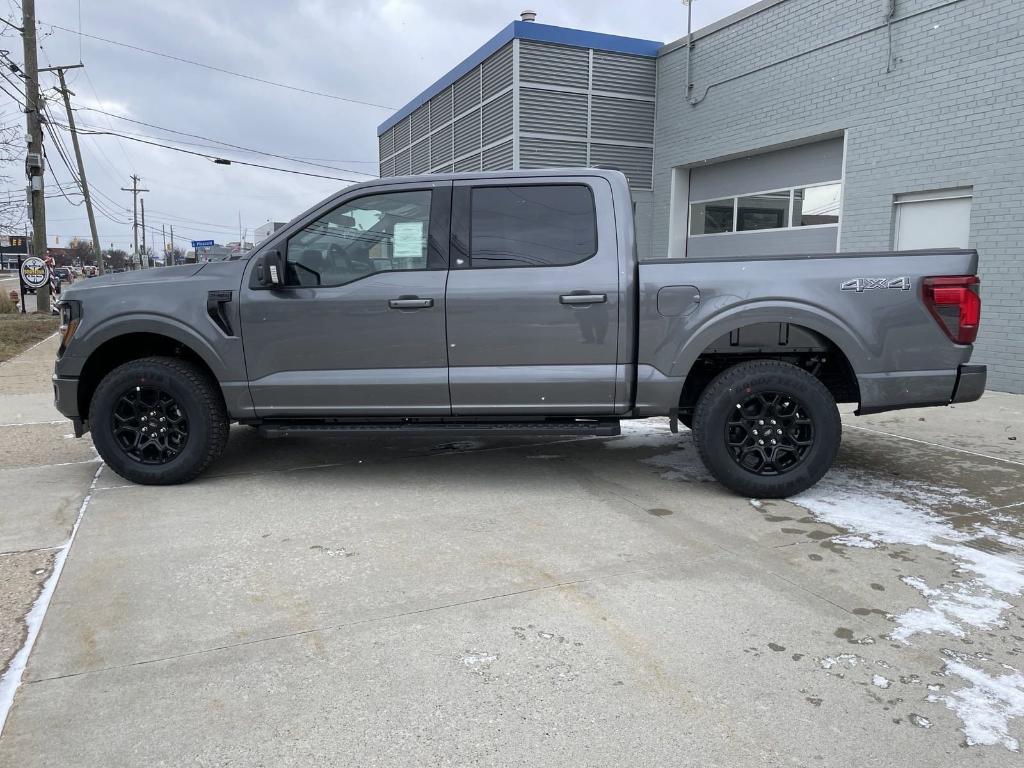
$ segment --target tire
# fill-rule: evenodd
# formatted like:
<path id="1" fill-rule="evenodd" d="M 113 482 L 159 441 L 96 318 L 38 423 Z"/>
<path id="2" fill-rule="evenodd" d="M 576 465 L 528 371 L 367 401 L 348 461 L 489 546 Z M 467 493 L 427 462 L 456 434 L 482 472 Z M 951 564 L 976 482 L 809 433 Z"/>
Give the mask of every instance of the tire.
<path id="1" fill-rule="evenodd" d="M 225 407 L 219 388 L 207 373 L 188 361 L 170 357 L 148 357 L 123 364 L 106 375 L 95 390 L 90 404 L 89 421 L 94 444 L 101 457 L 118 475 L 132 482 L 147 485 L 170 485 L 188 482 L 200 474 L 221 455 L 226 445 L 229 426 Z"/>
<path id="2" fill-rule="evenodd" d="M 782 498 L 797 494 L 811 487 L 822 478 L 834 462 L 841 442 L 842 426 L 835 400 L 820 380 L 796 366 L 778 361 L 764 360 L 739 364 L 720 373 L 702 392 L 694 413 L 694 440 L 703 463 L 719 482 L 737 494 L 757 498 Z"/>

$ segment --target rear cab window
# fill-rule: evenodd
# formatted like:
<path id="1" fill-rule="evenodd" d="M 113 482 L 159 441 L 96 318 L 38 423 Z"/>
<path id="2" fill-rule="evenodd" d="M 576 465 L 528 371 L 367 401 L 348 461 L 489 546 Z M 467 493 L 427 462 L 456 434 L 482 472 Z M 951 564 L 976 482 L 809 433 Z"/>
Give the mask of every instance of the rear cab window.
<path id="1" fill-rule="evenodd" d="M 472 268 L 546 267 L 578 264 L 594 256 L 598 249 L 596 209 L 593 191 L 586 184 L 541 184 L 473 187 L 470 197 L 470 259 Z"/>

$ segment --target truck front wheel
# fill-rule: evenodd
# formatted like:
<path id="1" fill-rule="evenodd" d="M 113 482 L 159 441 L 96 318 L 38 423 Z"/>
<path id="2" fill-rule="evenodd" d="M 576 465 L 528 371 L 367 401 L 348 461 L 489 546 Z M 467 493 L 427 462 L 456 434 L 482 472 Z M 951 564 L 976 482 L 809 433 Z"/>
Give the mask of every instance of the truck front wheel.
<path id="1" fill-rule="evenodd" d="M 216 385 L 205 372 L 190 362 L 172 357 L 149 357 L 125 363 L 106 375 L 95 390 L 90 404 L 89 421 L 95 447 L 102 458 L 117 474 L 133 482 L 150 485 L 168 485 L 186 482 L 196 477 L 223 453 L 228 438 L 228 421 L 222 397 Z"/>
<path id="2" fill-rule="evenodd" d="M 778 361 L 765 360 L 739 364 L 720 373 L 702 393 L 694 413 L 694 439 L 703 462 L 719 482 L 740 495 L 758 498 L 781 498 L 800 493 L 818 482 L 832 465 L 841 443 L 842 426 L 835 400 L 826 387 L 816 378 L 799 367 Z"/>

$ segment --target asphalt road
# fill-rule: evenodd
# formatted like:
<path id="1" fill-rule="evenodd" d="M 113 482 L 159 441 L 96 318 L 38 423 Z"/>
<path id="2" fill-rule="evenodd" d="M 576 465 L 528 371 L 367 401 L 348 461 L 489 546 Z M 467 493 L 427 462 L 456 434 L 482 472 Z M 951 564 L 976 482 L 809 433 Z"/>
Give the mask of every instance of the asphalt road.
<path id="1" fill-rule="evenodd" d="M 818 488 L 793 501 L 762 502 L 734 497 L 711 481 L 696 460 L 688 433 L 671 436 L 664 421 L 641 422 L 620 438 L 443 440 L 385 438 L 262 441 L 251 429 L 234 428 L 227 455 L 207 476 L 182 488 L 131 486 L 97 462 L 88 439 L 75 441 L 47 404 L 51 341 L 0 369 L 0 480 L 9 502 L 0 511 L 0 621 L 9 624 L 4 648 L 17 652 L 26 638 L 19 618 L 35 603 L 27 634 L 45 614 L 0 740 L 0 766 L 240 765 L 835 766 L 1018 766 L 1024 704 L 1020 595 L 1024 585 L 1024 397 L 993 394 L 979 404 L 853 419 L 836 469 Z"/>

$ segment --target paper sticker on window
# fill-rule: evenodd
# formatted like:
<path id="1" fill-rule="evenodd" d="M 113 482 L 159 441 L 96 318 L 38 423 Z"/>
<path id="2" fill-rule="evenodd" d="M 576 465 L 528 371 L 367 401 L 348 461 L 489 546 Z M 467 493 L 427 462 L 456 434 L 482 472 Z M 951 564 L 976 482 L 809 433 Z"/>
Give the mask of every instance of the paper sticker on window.
<path id="1" fill-rule="evenodd" d="M 425 245 L 424 230 L 424 222 L 404 222 L 394 224 L 393 249 L 393 257 L 397 258 L 408 257 L 422 257 Z"/>

